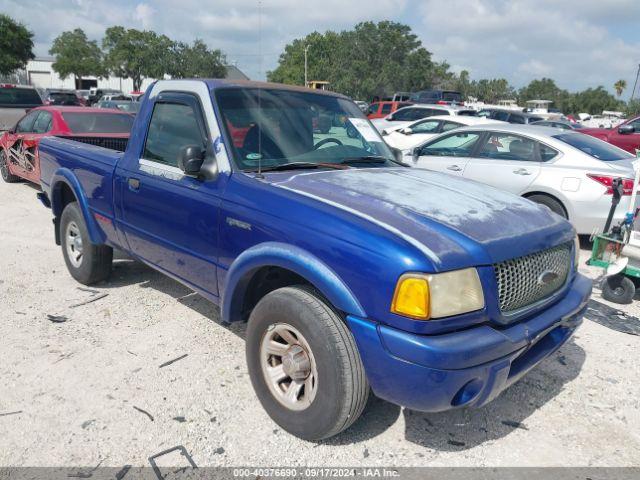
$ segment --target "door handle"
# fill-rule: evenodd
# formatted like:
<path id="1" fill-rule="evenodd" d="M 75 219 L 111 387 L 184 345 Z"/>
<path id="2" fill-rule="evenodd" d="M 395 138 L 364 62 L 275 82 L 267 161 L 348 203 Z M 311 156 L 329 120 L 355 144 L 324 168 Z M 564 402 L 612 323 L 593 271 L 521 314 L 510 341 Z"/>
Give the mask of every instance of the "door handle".
<path id="1" fill-rule="evenodd" d="M 518 168 L 520 169 L 513 170 L 513 173 L 524 176 L 531 175 L 531 172 L 530 172 L 524 168 Z"/>
<path id="2" fill-rule="evenodd" d="M 453 171 L 458 172 L 462 170 L 458 165 L 450 165 L 446 167 L 449 170 Z"/>
<path id="3" fill-rule="evenodd" d="M 128 180 L 128 185 L 130 190 L 134 191 L 138 191 L 140 187 L 140 180 L 136 178 L 130 177 Z"/>

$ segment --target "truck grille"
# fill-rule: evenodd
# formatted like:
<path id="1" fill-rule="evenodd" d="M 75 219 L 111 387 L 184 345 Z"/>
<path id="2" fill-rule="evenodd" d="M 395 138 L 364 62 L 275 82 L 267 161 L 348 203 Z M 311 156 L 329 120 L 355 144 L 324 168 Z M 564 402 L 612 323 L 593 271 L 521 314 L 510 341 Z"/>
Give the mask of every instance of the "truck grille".
<path id="1" fill-rule="evenodd" d="M 572 257 L 572 243 L 567 243 L 544 251 L 494 264 L 494 270 L 498 286 L 498 295 L 500 311 L 504 314 L 512 314 L 550 296 L 562 287 L 565 283 L 571 267 Z"/>

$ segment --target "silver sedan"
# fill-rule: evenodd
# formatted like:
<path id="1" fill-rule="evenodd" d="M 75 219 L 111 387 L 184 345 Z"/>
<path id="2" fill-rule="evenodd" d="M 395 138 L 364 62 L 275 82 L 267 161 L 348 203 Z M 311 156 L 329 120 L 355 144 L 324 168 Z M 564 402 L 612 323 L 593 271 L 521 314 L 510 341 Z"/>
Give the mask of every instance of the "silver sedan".
<path id="1" fill-rule="evenodd" d="M 624 178 L 624 194 L 613 221 L 621 221 L 629 208 L 630 194 L 633 186 L 635 157 L 623 150 L 590 136 L 575 132 L 558 130 L 554 128 L 507 124 L 467 126 L 438 136 L 414 148 L 408 161 L 413 166 L 442 172 L 478 181 L 521 196 L 545 205 L 556 213 L 570 220 L 579 234 L 590 234 L 595 230 L 602 230 L 611 205 L 612 193 L 611 185 L 614 178 Z"/>

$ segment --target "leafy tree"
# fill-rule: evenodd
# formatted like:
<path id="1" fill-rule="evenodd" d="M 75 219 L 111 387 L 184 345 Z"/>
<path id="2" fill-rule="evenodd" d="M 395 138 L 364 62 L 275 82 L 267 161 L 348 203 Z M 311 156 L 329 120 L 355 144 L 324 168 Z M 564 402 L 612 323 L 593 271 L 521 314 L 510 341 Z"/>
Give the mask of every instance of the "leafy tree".
<path id="1" fill-rule="evenodd" d="M 623 92 L 627 87 L 627 83 L 625 79 L 621 79 L 614 83 L 614 88 L 618 97 L 621 97 Z"/>
<path id="2" fill-rule="evenodd" d="M 28 30 L 25 26 L 15 21 L 7 15 L 0 14 L 0 75 L 8 75 L 13 73 L 17 70 L 24 69 L 27 62 L 35 57 L 33 53 L 33 33 Z"/>
<path id="3" fill-rule="evenodd" d="M 497 78 L 495 79 L 482 79 L 478 81 L 474 80 L 471 84 L 470 89 L 471 95 L 487 103 L 496 103 L 500 100 L 514 99 L 515 95 L 515 90 L 505 78 Z"/>
<path id="4" fill-rule="evenodd" d="M 633 117 L 640 116 L 640 102 L 639 98 L 631 101 L 626 105 L 624 111 L 627 117 Z"/>
<path id="5" fill-rule="evenodd" d="M 226 72 L 225 62 L 226 58 L 219 49 L 210 50 L 202 40 L 196 39 L 191 46 L 185 43 L 179 42 L 174 44 L 171 59 L 171 63 L 168 73 L 177 78 L 221 78 L 225 76 Z"/>
<path id="6" fill-rule="evenodd" d="M 351 30 L 339 32 L 329 31 L 322 33 L 314 32 L 285 46 L 284 52 L 280 56 L 277 68 L 266 75 L 270 81 L 292 84 L 304 84 L 304 49 L 308 50 L 308 80 L 329 80 L 331 89 L 359 99 L 369 99 L 376 95 L 381 96 L 390 95 L 397 91 L 413 91 L 428 88 L 444 86 L 455 81 L 455 77 L 449 70 L 447 63 L 434 63 L 431 58 L 431 53 L 424 48 L 409 26 L 389 21 L 383 21 L 378 23 L 368 22 L 359 23 Z"/>
<path id="7" fill-rule="evenodd" d="M 55 56 L 55 61 L 52 66 L 53 70 L 57 72 L 62 79 L 66 79 L 69 75 L 73 75 L 76 87 L 78 84 L 78 80 L 85 76 L 103 76 L 107 74 L 102 63 L 102 53 L 99 46 L 95 40 L 89 41 L 85 33 L 82 29 L 78 28 L 72 31 L 66 31 L 56 37 L 49 52 L 50 54 Z"/>
<path id="8" fill-rule="evenodd" d="M 151 31 L 142 31 L 135 29 L 126 29 L 121 26 L 113 26 L 106 30 L 102 43 L 105 54 L 104 62 L 107 69 L 112 75 L 133 79 L 133 90 L 140 90 L 143 78 L 161 78 L 171 70 L 171 54 L 173 50 L 174 44 L 169 38 Z"/>
<path id="9" fill-rule="evenodd" d="M 624 103 L 617 99 L 602 86 L 598 86 L 597 88 L 589 88 L 574 95 L 574 108 L 573 112 L 577 113 L 584 112 L 592 114 L 596 114 L 600 113 L 604 110 L 608 110 L 619 111 L 624 109 Z"/>

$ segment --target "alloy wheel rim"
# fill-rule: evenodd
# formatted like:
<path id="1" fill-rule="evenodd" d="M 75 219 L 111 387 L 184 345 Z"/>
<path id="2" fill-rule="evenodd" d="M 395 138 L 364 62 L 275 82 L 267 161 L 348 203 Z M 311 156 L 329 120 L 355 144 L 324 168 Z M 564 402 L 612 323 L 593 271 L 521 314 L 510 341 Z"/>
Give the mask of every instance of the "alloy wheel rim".
<path id="1" fill-rule="evenodd" d="M 317 368 L 313 353 L 308 343 L 302 334 L 293 326 L 283 323 L 278 323 L 269 326 L 262 339 L 260 347 L 260 357 L 261 369 L 266 383 L 271 393 L 278 402 L 288 409 L 296 411 L 304 410 L 311 405 L 317 393 L 318 387 Z"/>
<path id="2" fill-rule="evenodd" d="M 68 257 L 73 266 L 77 268 L 82 264 L 83 258 L 83 242 L 78 225 L 74 221 L 70 221 L 66 228 L 65 235 L 65 243 Z"/>

